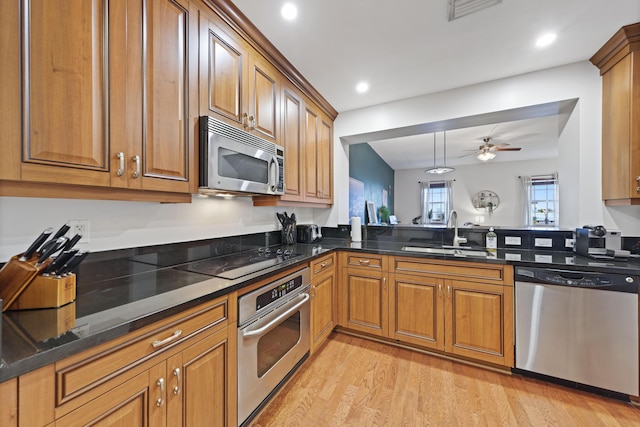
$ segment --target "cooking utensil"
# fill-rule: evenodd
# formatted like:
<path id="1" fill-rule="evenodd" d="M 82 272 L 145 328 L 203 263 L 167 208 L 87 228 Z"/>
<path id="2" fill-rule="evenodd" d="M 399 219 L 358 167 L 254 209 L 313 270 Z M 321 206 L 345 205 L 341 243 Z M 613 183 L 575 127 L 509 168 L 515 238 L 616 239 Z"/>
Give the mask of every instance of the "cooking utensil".
<path id="1" fill-rule="evenodd" d="M 40 256 L 36 264 L 36 268 L 40 266 L 51 256 L 63 248 L 63 246 L 68 242 L 68 238 L 64 237 L 60 237 L 57 239 L 46 242 L 41 251 Z"/>
<path id="2" fill-rule="evenodd" d="M 19 259 L 19 260 L 24 262 L 34 255 L 37 251 L 49 237 L 53 231 L 53 228 L 48 228 L 42 232 L 33 242 L 23 254 Z"/>
<path id="3" fill-rule="evenodd" d="M 64 250 L 55 258 L 53 262 L 46 267 L 41 273 L 46 276 L 51 275 L 56 275 L 56 272 L 68 262 L 79 250 L 77 249 L 70 250 Z"/>

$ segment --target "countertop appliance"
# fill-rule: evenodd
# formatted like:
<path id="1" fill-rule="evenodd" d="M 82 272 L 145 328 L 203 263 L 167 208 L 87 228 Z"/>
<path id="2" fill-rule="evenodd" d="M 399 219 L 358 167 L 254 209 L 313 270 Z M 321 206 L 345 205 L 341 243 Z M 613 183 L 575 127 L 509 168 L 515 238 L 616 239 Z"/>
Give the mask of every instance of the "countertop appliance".
<path id="1" fill-rule="evenodd" d="M 308 267 L 278 279 L 243 296 L 238 299 L 238 335 L 237 348 L 238 376 L 238 425 L 248 425 L 253 417 L 272 395 L 309 355 L 310 347 L 310 271 Z"/>
<path id="2" fill-rule="evenodd" d="M 206 116 L 201 116 L 199 125 L 200 133 L 200 149 L 199 192 L 203 194 L 218 194 L 222 193 L 241 194 L 257 194 L 280 195 L 284 194 L 284 170 L 285 164 L 283 147 L 249 133 L 236 128 L 212 117 Z"/>
<path id="3" fill-rule="evenodd" d="M 635 396 L 639 395 L 638 340 L 638 277 L 622 274 L 613 274 L 527 267 L 515 267 L 515 298 L 516 370 L 528 371 L 606 390 Z"/>
<path id="4" fill-rule="evenodd" d="M 630 256 L 630 252 L 621 249 L 622 243 L 621 232 L 617 230 L 606 230 L 602 225 L 597 226 L 585 226 L 581 228 L 576 228 L 574 235 L 574 252 L 580 255 L 598 259 L 626 258 Z"/>
<path id="5" fill-rule="evenodd" d="M 303 225 L 297 225 L 297 242 L 302 243 L 313 243 L 318 242 L 322 240 L 321 228 L 317 225 L 313 224 L 309 225 L 301 224 Z"/>

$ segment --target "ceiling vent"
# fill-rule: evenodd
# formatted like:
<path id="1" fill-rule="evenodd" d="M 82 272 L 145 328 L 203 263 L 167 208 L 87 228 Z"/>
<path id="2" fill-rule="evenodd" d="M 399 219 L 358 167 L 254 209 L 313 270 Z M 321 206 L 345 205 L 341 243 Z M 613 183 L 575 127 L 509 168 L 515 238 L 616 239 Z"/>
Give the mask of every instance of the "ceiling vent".
<path id="1" fill-rule="evenodd" d="M 448 0 L 448 9 L 449 21 L 477 12 L 481 10 L 500 3 L 503 1 L 501 0 Z"/>

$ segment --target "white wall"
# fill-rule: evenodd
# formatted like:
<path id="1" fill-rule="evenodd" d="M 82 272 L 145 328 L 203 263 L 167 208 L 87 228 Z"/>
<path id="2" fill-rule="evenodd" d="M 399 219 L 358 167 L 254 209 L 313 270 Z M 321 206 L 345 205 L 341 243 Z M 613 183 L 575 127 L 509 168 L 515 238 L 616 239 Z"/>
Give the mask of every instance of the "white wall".
<path id="1" fill-rule="evenodd" d="M 47 227 L 59 228 L 70 219 L 90 219 L 90 242 L 77 246 L 82 249 L 97 251 L 212 238 L 277 230 L 281 228 L 274 213 L 286 210 L 289 214 L 295 211 L 298 223 L 314 223 L 314 210 L 307 208 L 287 208 L 253 207 L 250 198 L 243 197 L 230 200 L 193 196 L 191 204 L 165 204 L 144 202 L 46 199 L 0 197 L 0 262 L 7 261 L 11 256 L 24 251 L 32 240 Z"/>
<path id="2" fill-rule="evenodd" d="M 348 186 L 339 184 L 348 182 L 348 151 L 339 138 L 370 132 L 510 109 L 575 98 L 580 99 L 564 131 L 559 138 L 560 149 L 558 163 L 558 169 L 564 188 L 561 210 L 561 226 L 571 228 L 588 223 L 598 223 L 610 228 L 620 229 L 626 236 L 640 236 L 640 207 L 606 208 L 601 200 L 601 80 L 597 68 L 588 62 L 584 61 L 578 63 L 447 91 L 341 113 L 336 120 L 334 130 L 336 164 L 340 166 L 335 171 L 336 189 L 335 204 L 327 219 L 329 223 L 348 223 Z"/>
<path id="3" fill-rule="evenodd" d="M 335 204 L 332 209 L 295 208 L 286 210 L 297 214 L 300 223 L 315 223 L 332 226 L 348 223 L 348 152 L 339 137 L 533 105 L 565 99 L 579 98 L 579 102 L 560 140 L 560 153 L 558 168 L 563 183 L 571 182 L 569 199 L 571 203 L 570 209 L 562 209 L 562 218 L 571 218 L 564 226 L 573 227 L 588 223 L 602 223 L 607 227 L 621 229 L 624 235 L 640 236 L 640 207 L 605 208 L 600 199 L 601 81 L 597 68 L 585 61 L 575 64 L 424 96 L 342 113 L 337 118 L 334 129 L 334 176 Z M 167 204 L 131 202 L 18 198 L 0 198 L 0 261 L 5 261 L 11 256 L 22 251 L 47 226 L 57 227 L 69 219 L 90 219 L 91 241 L 84 247 L 94 251 L 191 240 L 275 230 L 280 229 L 274 213 L 285 208 L 253 207 L 249 198 L 226 200 L 203 199 L 195 196 L 192 204 Z"/>
<path id="4" fill-rule="evenodd" d="M 466 222 L 479 223 L 486 225 L 517 227 L 523 227 L 523 211 L 522 185 L 518 177 L 522 175 L 545 174 L 557 172 L 557 158 L 528 161 L 498 162 L 458 166 L 454 172 L 449 173 L 440 179 L 455 179 L 453 186 L 454 207 L 458 214 L 458 223 L 462 225 Z M 398 170 L 395 174 L 395 214 L 402 223 L 409 224 L 412 218 L 420 215 L 420 208 L 419 181 L 438 180 L 427 177 L 422 169 Z M 500 204 L 493 214 L 488 215 L 483 212 L 479 212 L 472 206 L 472 196 L 480 190 L 491 190 L 500 197 Z"/>

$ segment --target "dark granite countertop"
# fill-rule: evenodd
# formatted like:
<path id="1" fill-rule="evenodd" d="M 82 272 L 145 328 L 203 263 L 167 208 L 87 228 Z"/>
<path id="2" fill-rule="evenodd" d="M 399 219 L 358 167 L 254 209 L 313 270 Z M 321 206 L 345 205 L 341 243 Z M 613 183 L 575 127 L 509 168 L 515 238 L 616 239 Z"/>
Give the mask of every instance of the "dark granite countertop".
<path id="1" fill-rule="evenodd" d="M 76 301 L 57 309 L 7 311 L 2 314 L 2 323 L 0 381 L 9 379 L 46 365 L 106 341 L 113 339 L 191 307 L 216 298 L 270 276 L 282 269 L 305 265 L 314 258 L 336 249 L 390 255 L 559 268 L 638 275 L 640 268 L 640 258 L 631 258 L 626 261 L 598 261 L 574 255 L 571 251 L 552 250 L 499 249 L 495 257 L 485 258 L 427 254 L 402 250 L 410 243 L 385 240 L 369 240 L 353 244 L 349 239 L 327 238 L 316 244 L 297 244 L 291 247 L 299 255 L 280 264 L 234 280 L 219 278 L 183 270 L 178 268 L 189 262 L 238 253 L 271 243 L 268 234 L 252 238 L 240 237 L 113 251 L 88 258 L 78 273 Z M 410 246 L 428 246 L 411 243 Z"/>

